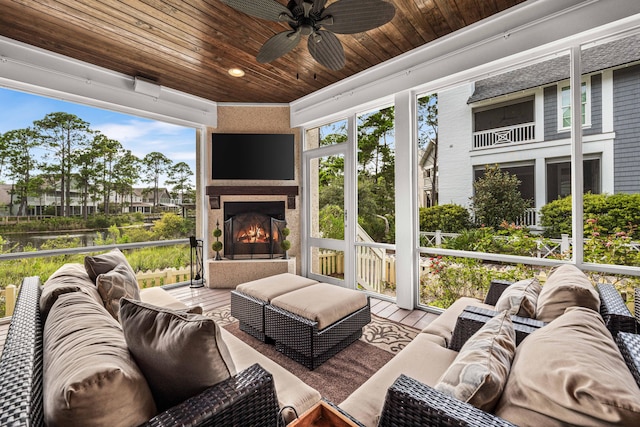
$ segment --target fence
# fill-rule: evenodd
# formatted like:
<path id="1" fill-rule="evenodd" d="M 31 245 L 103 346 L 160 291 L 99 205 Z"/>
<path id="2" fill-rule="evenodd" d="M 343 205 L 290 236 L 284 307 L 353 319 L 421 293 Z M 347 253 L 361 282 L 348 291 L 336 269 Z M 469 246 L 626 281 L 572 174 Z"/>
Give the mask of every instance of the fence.
<path id="1" fill-rule="evenodd" d="M 191 268 L 189 267 L 178 269 L 172 268 L 153 271 L 149 270 L 145 272 L 139 272 L 135 275 L 141 288 L 145 288 L 190 281 Z M 5 317 L 12 316 L 17 296 L 17 287 L 14 285 L 8 285 L 4 290 L 0 290 L 0 299 L 5 299 Z"/>

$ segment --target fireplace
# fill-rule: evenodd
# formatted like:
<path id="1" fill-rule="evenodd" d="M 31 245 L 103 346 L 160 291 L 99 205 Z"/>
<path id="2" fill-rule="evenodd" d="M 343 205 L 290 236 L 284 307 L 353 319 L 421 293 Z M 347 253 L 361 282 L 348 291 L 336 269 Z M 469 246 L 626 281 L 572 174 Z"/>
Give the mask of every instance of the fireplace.
<path id="1" fill-rule="evenodd" d="M 281 231 L 286 226 L 285 215 L 285 202 L 224 202 L 224 256 L 229 259 L 246 259 L 282 257 L 284 252 L 279 244 L 283 237 Z"/>

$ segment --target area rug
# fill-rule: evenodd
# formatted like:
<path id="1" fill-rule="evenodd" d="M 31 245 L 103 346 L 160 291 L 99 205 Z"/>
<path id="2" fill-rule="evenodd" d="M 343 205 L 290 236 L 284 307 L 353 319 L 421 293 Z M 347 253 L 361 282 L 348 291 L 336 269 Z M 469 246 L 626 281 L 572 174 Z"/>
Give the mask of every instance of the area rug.
<path id="1" fill-rule="evenodd" d="M 204 314 L 214 319 L 223 327 L 237 337 L 297 376 L 306 383 L 320 392 L 324 398 L 338 404 L 342 401 L 390 360 L 416 336 L 419 331 L 398 323 L 372 315 L 372 321 L 363 330 L 363 337 L 312 371 L 285 356 L 277 351 L 274 346 L 260 341 L 240 330 L 237 320 L 231 316 L 229 305 Z"/>

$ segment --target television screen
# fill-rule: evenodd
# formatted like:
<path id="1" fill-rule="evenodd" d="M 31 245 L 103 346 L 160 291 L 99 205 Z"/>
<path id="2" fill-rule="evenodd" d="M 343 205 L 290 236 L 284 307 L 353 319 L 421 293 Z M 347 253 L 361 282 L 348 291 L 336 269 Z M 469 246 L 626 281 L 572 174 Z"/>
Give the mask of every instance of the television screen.
<path id="1" fill-rule="evenodd" d="M 212 135 L 212 179 L 253 180 L 295 180 L 295 151 L 293 134 L 237 134 L 216 133 Z"/>

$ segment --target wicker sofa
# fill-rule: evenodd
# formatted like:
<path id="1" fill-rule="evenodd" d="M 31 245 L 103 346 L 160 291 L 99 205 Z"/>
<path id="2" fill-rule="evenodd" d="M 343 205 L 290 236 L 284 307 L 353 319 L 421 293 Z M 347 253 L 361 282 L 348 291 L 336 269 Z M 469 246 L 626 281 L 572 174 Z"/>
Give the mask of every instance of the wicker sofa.
<path id="1" fill-rule="evenodd" d="M 413 426 L 418 425 L 441 426 L 508 426 L 515 425 L 489 411 L 484 411 L 435 389 L 441 378 L 457 358 L 461 349 L 468 339 L 498 313 L 493 310 L 501 294 L 510 287 L 510 282 L 493 282 L 485 302 L 468 298 L 461 298 L 425 329 L 406 347 L 380 370 L 338 406 L 367 426 Z M 621 349 L 614 365 L 625 367 L 620 352 L 625 356 L 625 362 L 631 372 L 627 377 L 640 395 L 640 336 L 623 331 L 635 332 L 635 322 L 618 293 L 613 291 L 607 286 L 599 286 L 599 314 L 593 305 L 590 309 L 582 308 L 580 315 L 587 316 L 590 330 L 582 335 L 599 337 L 598 343 L 606 343 L 609 349 L 615 346 L 615 336 Z M 518 359 L 525 361 L 535 343 L 528 346 L 525 338 L 550 333 L 561 325 L 561 321 L 542 322 L 537 320 L 511 316 L 515 333 L 514 341 L 518 342 L 513 367 Z M 542 420 L 534 418 L 532 423 L 528 424 L 519 419 L 518 425 L 559 425 L 547 419 Z M 563 328 L 562 332 L 570 343 L 574 327 L 570 325 Z M 591 366 L 579 366 L 579 356 L 566 355 L 575 360 L 576 366 L 587 372 L 595 368 Z M 544 376 L 546 367 L 543 363 L 531 370 Z M 512 392 L 505 389 L 505 395 L 528 395 L 520 390 Z M 505 413 L 510 404 L 506 403 L 499 408 Z M 385 396 L 378 390 L 388 390 Z M 594 422 L 589 425 L 609 425 Z M 562 389 L 549 384 L 548 388 Z M 636 407 L 640 408 L 640 396 Z M 579 342 L 575 349 L 582 348 Z"/>
<path id="2" fill-rule="evenodd" d="M 130 351 L 148 381 L 154 403 L 133 410 L 137 418 L 142 416 L 142 421 L 134 421 L 132 416 L 126 415 L 125 408 L 112 411 L 113 419 L 92 420 L 91 425 L 136 425 L 142 423 L 151 426 L 247 425 L 258 426 L 275 426 L 282 418 L 288 421 L 296 416 L 291 407 L 302 413 L 322 399 L 320 394 L 288 371 L 223 329 L 216 326 L 217 341 L 226 344 L 219 351 L 222 356 L 230 358 L 235 369 L 227 378 L 195 394 L 191 394 L 171 406 L 160 404 L 147 374 L 128 341 Z M 98 313 L 111 327 L 107 334 L 127 335 L 124 323 L 121 328 L 103 307 L 98 307 L 89 295 L 94 290 L 61 293 L 54 304 L 49 304 L 45 292 L 57 294 L 41 284 L 38 277 L 28 277 L 23 280 L 14 313 L 0 361 L 0 426 L 44 425 L 51 416 L 51 388 L 51 374 L 46 378 L 47 369 L 52 373 L 51 362 L 59 353 L 53 351 L 51 342 L 58 338 L 52 332 L 51 322 L 59 322 L 64 303 L 73 304 L 67 313 L 78 312 L 75 324 L 82 323 L 85 314 Z M 136 375 L 118 367 L 118 374 L 111 374 L 115 369 L 104 368 L 104 378 L 120 374 L 124 379 L 114 386 L 101 384 L 101 378 L 94 384 L 87 385 L 88 380 L 82 380 L 82 387 L 93 390 L 105 400 L 83 409 L 85 413 L 104 412 L 102 406 L 109 406 L 109 400 L 135 401 L 147 399 L 145 393 L 130 385 L 119 387 Z M 178 316 L 197 321 L 198 315 L 186 315 L 189 308 L 159 288 L 148 294 L 141 292 L 141 301 L 135 303 L 141 307 L 156 308 L 160 316 L 172 316 L 176 313 L 185 313 Z M 190 355 L 189 347 L 178 358 L 187 360 L 173 373 L 179 383 L 188 377 L 191 366 L 202 367 L 199 356 Z M 101 337 L 97 341 L 109 338 L 94 323 L 94 315 L 76 329 L 88 329 L 90 335 Z M 68 358 L 71 364 L 80 363 L 86 351 L 73 349 L 73 356 Z M 63 279 L 74 288 L 77 284 L 78 267 Z M 148 334 L 143 338 L 141 332 L 134 332 L 134 341 L 144 342 Z M 190 375 L 198 379 L 204 375 L 200 369 Z M 174 337 L 183 335 L 175 330 L 168 334 Z M 66 424 L 80 425 L 88 422 L 74 423 L 67 418 Z M 150 408 L 149 417 L 139 414 Z M 172 310 L 156 306 L 161 303 Z M 80 403 L 84 397 L 73 397 Z M 178 394 L 178 390 L 170 390 L 171 394 Z"/>

